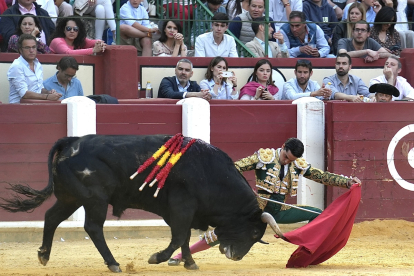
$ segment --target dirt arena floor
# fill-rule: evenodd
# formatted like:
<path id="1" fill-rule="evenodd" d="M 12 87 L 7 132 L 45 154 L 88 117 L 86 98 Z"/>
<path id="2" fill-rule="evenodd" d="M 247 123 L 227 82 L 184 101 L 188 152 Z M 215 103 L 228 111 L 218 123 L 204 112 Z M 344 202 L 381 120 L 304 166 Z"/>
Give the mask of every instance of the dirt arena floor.
<path id="1" fill-rule="evenodd" d="M 378 221 L 364 222 L 354 225 L 353 231 L 347 245 L 339 253 L 329 260 L 319 265 L 300 269 L 286 269 L 285 265 L 291 254 L 297 246 L 275 239 L 268 230 L 263 239 L 271 243 L 269 245 L 255 244 L 247 255 L 239 263 L 227 259 L 219 253 L 218 246 L 193 256 L 200 269 L 197 271 L 186 271 L 183 266 L 175 267 L 170 267 L 165 263 L 157 265 L 150 265 L 146 262 L 151 254 L 168 246 L 169 238 L 145 239 L 115 239 L 111 237 L 107 237 L 108 244 L 123 271 L 123 275 L 143 275 L 147 276 L 158 275 L 247 275 L 251 276 L 256 275 L 414 275 L 414 223 L 400 220 L 389 221 Z M 101 257 L 90 240 L 85 240 L 79 241 L 66 241 L 55 242 L 49 263 L 45 267 L 39 264 L 37 257 L 37 250 L 41 243 L 0 243 L 0 275 L 51 276 L 88 276 L 115 275 L 106 268 Z M 194 237 L 192 242 L 197 241 Z"/>

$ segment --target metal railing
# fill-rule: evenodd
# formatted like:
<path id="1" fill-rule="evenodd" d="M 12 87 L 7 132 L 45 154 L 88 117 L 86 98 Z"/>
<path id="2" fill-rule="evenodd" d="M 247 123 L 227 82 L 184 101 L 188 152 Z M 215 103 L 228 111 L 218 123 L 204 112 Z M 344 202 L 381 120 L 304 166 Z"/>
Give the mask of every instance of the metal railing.
<path id="1" fill-rule="evenodd" d="M 192 6 L 193 20 L 188 17 L 189 10 L 186 16 L 182 16 L 184 12 L 182 4 L 180 9 L 174 9 L 174 3 L 183 3 L 183 0 L 174 0 L 168 1 L 169 3 L 164 9 L 163 4 L 163 0 L 157 0 L 157 16 L 161 19 L 176 19 L 182 22 L 183 30 L 183 35 L 185 38 L 185 44 L 191 49 L 194 47 L 197 37 L 202 34 L 211 31 L 212 18 L 214 15 L 201 0 L 188 0 L 188 4 Z M 239 57 L 255 57 L 255 55 L 236 37 L 228 29 L 226 33 L 235 39 L 237 49 Z"/>

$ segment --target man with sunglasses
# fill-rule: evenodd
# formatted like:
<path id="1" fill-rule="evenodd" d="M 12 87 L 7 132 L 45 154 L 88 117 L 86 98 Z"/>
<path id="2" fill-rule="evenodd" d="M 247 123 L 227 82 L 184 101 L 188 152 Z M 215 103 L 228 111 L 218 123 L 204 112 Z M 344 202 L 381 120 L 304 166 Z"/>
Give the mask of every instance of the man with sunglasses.
<path id="1" fill-rule="evenodd" d="M 373 39 L 369 37 L 370 35 L 370 26 L 366 21 L 362 20 L 355 23 L 352 34 L 352 38 L 343 38 L 338 41 L 338 53 L 347 53 L 351 58 L 360 57 L 365 59 L 365 62 L 372 62 L 381 58 L 388 58 L 391 54 L 377 42 Z"/>
<path id="2" fill-rule="evenodd" d="M 84 96 L 83 91 L 81 83 L 76 77 L 76 72 L 78 71 L 79 67 L 76 59 L 70 56 L 64 56 L 58 63 L 56 67 L 58 72 L 43 82 L 44 87 L 48 90 L 55 90 L 63 96 L 59 99 L 61 100 L 75 96 Z"/>
<path id="3" fill-rule="evenodd" d="M 50 90 L 45 89 L 43 85 L 43 73 L 42 66 L 36 57 L 37 53 L 37 42 L 34 36 L 27 34 L 23 34 L 19 37 L 18 46 L 20 57 L 14 60 L 7 73 L 10 88 L 9 103 L 20 103 L 21 98 L 22 99 L 53 100 L 54 101 L 58 100 L 62 95 L 56 92 L 54 89 Z"/>

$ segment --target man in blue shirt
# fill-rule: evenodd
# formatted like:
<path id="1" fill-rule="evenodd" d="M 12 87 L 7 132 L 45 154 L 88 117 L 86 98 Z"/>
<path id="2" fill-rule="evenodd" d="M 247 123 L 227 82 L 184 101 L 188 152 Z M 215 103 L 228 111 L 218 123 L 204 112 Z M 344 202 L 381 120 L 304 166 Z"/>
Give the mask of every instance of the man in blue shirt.
<path id="1" fill-rule="evenodd" d="M 69 56 L 65 56 L 58 62 L 57 67 L 58 72 L 43 82 L 44 87 L 48 90 L 55 90 L 62 95 L 61 100 L 71 97 L 76 96 L 84 96 L 81 82 L 75 77 L 76 73 L 79 68 L 78 64 L 75 58 Z"/>

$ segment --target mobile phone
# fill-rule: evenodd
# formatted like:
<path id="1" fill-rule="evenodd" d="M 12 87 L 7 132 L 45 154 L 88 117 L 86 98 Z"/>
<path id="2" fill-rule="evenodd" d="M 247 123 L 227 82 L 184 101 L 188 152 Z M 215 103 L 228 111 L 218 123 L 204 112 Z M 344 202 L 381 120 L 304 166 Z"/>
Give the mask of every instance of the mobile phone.
<path id="1" fill-rule="evenodd" d="M 226 77 L 232 77 L 233 75 L 233 73 L 229 71 L 224 71 L 221 73 L 222 77 L 228 78 Z"/>

